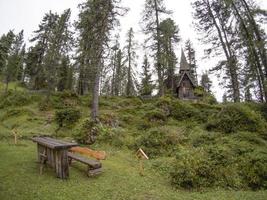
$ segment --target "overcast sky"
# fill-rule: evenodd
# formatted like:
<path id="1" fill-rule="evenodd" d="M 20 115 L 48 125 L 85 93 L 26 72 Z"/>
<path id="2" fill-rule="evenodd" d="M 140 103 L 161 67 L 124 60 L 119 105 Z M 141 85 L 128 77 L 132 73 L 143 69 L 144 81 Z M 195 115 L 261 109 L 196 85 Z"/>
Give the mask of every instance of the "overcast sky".
<path id="1" fill-rule="evenodd" d="M 53 12 L 62 13 L 66 8 L 71 8 L 72 12 L 72 21 L 77 19 L 78 12 L 77 5 L 85 0 L 0 0 L 0 35 L 8 32 L 9 30 L 14 29 L 16 33 L 17 33 L 24 28 L 25 40 L 27 41 L 31 38 L 33 31 L 36 30 L 45 13 L 52 9 Z M 189 39 L 193 42 L 196 51 L 198 62 L 198 73 L 199 75 L 206 70 L 212 68 L 216 63 L 216 59 L 204 60 L 202 58 L 204 54 L 203 50 L 204 48 L 198 40 L 198 36 L 196 33 L 192 24 L 193 19 L 192 16 L 192 9 L 190 4 L 192 0 L 165 0 L 166 7 L 173 11 L 172 17 L 180 29 L 180 35 L 182 40 L 177 47 L 177 55 L 180 59 L 180 50 L 186 40 Z M 122 0 L 123 5 L 131 9 L 121 20 L 121 26 L 120 30 L 121 40 L 124 41 L 127 30 L 131 27 L 135 30 L 137 41 L 142 45 L 144 37 L 141 32 L 140 24 L 141 14 L 144 4 L 144 0 Z M 224 91 L 219 85 L 216 77 L 212 76 L 213 86 L 212 91 L 220 101 Z M 257 0 L 262 8 L 267 9 L 267 0 Z M 140 59 L 144 56 L 140 55 Z"/>

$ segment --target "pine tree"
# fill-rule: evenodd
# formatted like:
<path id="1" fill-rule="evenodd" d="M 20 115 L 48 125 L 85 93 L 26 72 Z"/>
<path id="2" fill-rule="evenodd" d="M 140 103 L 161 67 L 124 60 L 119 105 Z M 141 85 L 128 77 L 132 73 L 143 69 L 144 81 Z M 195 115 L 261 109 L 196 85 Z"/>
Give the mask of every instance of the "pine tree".
<path id="1" fill-rule="evenodd" d="M 134 65 L 135 67 L 136 65 L 136 61 L 137 55 L 136 53 L 137 43 L 134 39 L 134 32 L 132 28 L 131 27 L 127 34 L 127 37 L 125 49 L 127 57 L 126 58 L 127 63 L 128 61 L 127 71 L 127 75 L 126 92 L 126 96 L 132 96 L 136 94 L 136 89 L 137 81 L 135 77 Z"/>
<path id="2" fill-rule="evenodd" d="M 125 79 L 126 74 L 125 71 L 125 66 L 123 60 L 123 54 L 121 50 L 119 49 L 117 54 L 116 57 L 116 66 L 115 83 L 115 89 L 114 91 L 116 96 L 119 96 L 123 94 L 124 92 L 123 82 Z"/>
<path id="3" fill-rule="evenodd" d="M 8 89 L 8 85 L 10 81 L 16 81 L 18 76 L 19 69 L 20 69 L 24 58 L 21 56 L 25 56 L 22 54 L 23 50 L 23 46 L 24 41 L 23 36 L 23 30 L 17 35 L 15 35 L 11 30 L 7 35 L 7 41 L 9 48 L 8 53 L 6 59 L 4 70 L 4 77 L 6 85 L 6 93 Z"/>
<path id="4" fill-rule="evenodd" d="M 210 79 L 207 70 L 206 72 L 202 74 L 200 83 L 202 87 L 203 87 L 205 91 L 210 93 L 211 92 L 210 88 L 211 90 L 212 83 Z"/>
<path id="5" fill-rule="evenodd" d="M 170 90 L 172 94 L 175 91 L 174 80 L 175 67 L 177 62 L 177 59 L 174 51 L 175 47 L 176 44 L 180 41 L 179 34 L 179 29 L 178 27 L 172 19 L 168 18 L 161 22 L 159 26 L 160 32 L 160 38 L 161 56 L 162 72 L 164 79 L 166 87 L 169 91 Z"/>
<path id="6" fill-rule="evenodd" d="M 151 96 L 154 88 L 153 81 L 151 80 L 152 74 L 150 71 L 150 66 L 149 64 L 147 55 L 145 55 L 142 67 L 143 71 L 141 75 L 142 79 L 141 81 L 140 92 L 141 95 L 146 96 L 146 95 Z"/>
<path id="7" fill-rule="evenodd" d="M 15 35 L 13 31 L 9 31 L 5 36 L 5 34 L 1 36 L 0 41 L 0 71 L 3 76 L 4 74 L 7 69 L 7 60 L 9 56 L 11 49 L 13 43 L 15 38 Z"/>
<path id="8" fill-rule="evenodd" d="M 159 92 L 158 92 L 160 96 L 164 95 L 164 67 L 162 63 L 161 56 L 160 32 L 160 23 L 161 15 L 164 14 L 170 14 L 171 12 L 167 10 L 164 4 L 164 0 L 146 0 L 145 3 L 145 8 L 144 8 L 142 20 L 144 24 L 143 30 L 146 35 L 148 35 L 147 42 L 151 42 L 153 44 L 149 45 L 151 49 L 151 50 L 155 52 L 154 56 L 156 60 L 155 63 L 155 68 L 157 72 L 158 78 L 158 86 Z"/>
<path id="9" fill-rule="evenodd" d="M 251 91 L 251 87 L 247 86 L 245 89 L 245 101 L 247 102 L 251 102 L 253 100 L 252 97 Z"/>
<path id="10" fill-rule="evenodd" d="M 194 16 L 197 22 L 196 25 L 198 31 L 204 34 L 203 38 L 203 42 L 211 44 L 211 46 L 206 52 L 209 54 L 213 53 L 216 55 L 224 55 L 226 59 L 219 62 L 217 66 L 212 70 L 214 71 L 225 70 L 225 77 L 230 80 L 227 86 L 225 86 L 229 88 L 230 95 L 235 102 L 240 102 L 240 83 L 239 70 L 240 70 L 236 53 L 235 49 L 237 45 L 236 43 L 237 37 L 236 30 L 231 21 L 232 12 L 224 2 L 219 0 L 198 0 L 194 2 L 193 6 L 195 10 Z"/>
<path id="11" fill-rule="evenodd" d="M 257 87 L 259 91 L 260 101 L 262 102 L 267 100 L 267 88 L 265 84 L 267 77 L 266 68 L 267 70 L 267 64 L 266 43 L 263 38 L 265 38 L 266 34 L 263 29 L 260 28 L 260 24 L 256 22 L 255 18 L 257 13 L 261 13 L 261 9 L 256 6 L 255 2 L 249 0 L 250 4 L 245 0 L 227 0 L 226 2 L 233 11 L 235 18 L 237 22 L 239 32 L 238 32 L 240 39 L 240 46 L 239 50 L 241 51 L 241 55 L 245 55 L 242 59 L 246 59 L 246 65 L 244 66 L 246 73 L 246 80 L 245 85 L 248 81 L 250 82 L 254 82 Z"/>
<path id="12" fill-rule="evenodd" d="M 111 61 L 110 66 L 109 66 L 112 71 L 111 86 L 111 95 L 119 96 L 119 90 L 118 86 L 117 79 L 120 73 L 120 67 L 118 61 L 122 62 L 121 61 L 119 57 L 121 56 L 121 53 L 119 41 L 119 36 L 118 33 L 115 37 L 115 43 L 113 47 L 111 49 Z M 120 56 L 119 54 L 120 52 Z"/>
<path id="13" fill-rule="evenodd" d="M 197 73 L 196 54 L 195 56 L 196 53 L 195 48 L 194 50 L 192 42 L 188 39 L 185 43 L 185 52 L 187 59 L 189 66 L 190 64 L 190 69 L 192 70 L 191 72 L 194 77 L 196 83 L 198 82 Z"/>
<path id="14" fill-rule="evenodd" d="M 106 48 L 109 41 L 110 32 L 118 23 L 117 19 L 118 15 L 122 15 L 124 10 L 119 6 L 120 0 L 87 0 L 86 2 L 80 5 L 80 9 L 79 20 L 77 24 L 77 28 L 79 31 L 79 62 L 83 69 L 87 68 L 91 71 L 93 78 L 93 89 L 92 94 L 93 98 L 92 102 L 91 117 L 94 121 L 97 121 L 99 113 L 99 104 L 100 82 L 100 78 L 103 67 L 105 56 Z"/>
<path id="15" fill-rule="evenodd" d="M 61 59 L 61 63 L 59 63 L 57 71 L 57 78 L 56 76 L 57 82 L 57 89 L 58 91 L 71 90 L 71 85 L 70 85 L 72 82 L 72 76 L 70 60 L 68 56 L 66 56 Z"/>
<path id="16" fill-rule="evenodd" d="M 47 97 L 49 100 L 50 93 L 55 90 L 58 81 L 57 79 L 59 66 L 63 63 L 63 61 L 67 64 L 67 60 L 61 60 L 62 58 L 66 59 L 66 55 L 71 49 L 71 39 L 72 41 L 71 33 L 69 29 L 69 21 L 71 13 L 69 8 L 60 16 L 55 19 L 55 27 L 52 28 L 51 33 L 49 36 L 48 43 L 48 48 L 46 53 L 44 57 L 44 65 L 48 87 L 48 92 Z M 63 75 L 67 76 L 67 72 Z M 68 77 L 64 77 L 65 79 Z"/>
<path id="17" fill-rule="evenodd" d="M 51 65 L 47 62 L 52 59 L 47 58 L 53 53 L 50 53 L 48 57 L 47 54 L 49 47 L 50 49 L 51 44 L 51 40 L 53 37 L 53 32 L 55 29 L 57 25 L 58 19 L 59 18 L 58 14 L 52 13 L 51 10 L 48 14 L 47 12 L 39 25 L 39 29 L 35 31 L 34 32 L 35 36 L 29 41 L 35 43 L 35 46 L 31 47 L 30 52 L 28 58 L 27 63 L 30 64 L 27 68 L 30 73 L 31 77 L 31 86 L 32 88 L 37 90 L 42 88 L 47 87 L 47 82 L 50 82 L 46 79 L 50 76 L 51 73 L 53 77 L 54 73 L 50 71 L 52 70 L 46 70 L 56 66 L 48 66 Z M 51 82 L 50 85 L 52 84 Z M 49 92 L 48 95 L 50 94 Z"/>

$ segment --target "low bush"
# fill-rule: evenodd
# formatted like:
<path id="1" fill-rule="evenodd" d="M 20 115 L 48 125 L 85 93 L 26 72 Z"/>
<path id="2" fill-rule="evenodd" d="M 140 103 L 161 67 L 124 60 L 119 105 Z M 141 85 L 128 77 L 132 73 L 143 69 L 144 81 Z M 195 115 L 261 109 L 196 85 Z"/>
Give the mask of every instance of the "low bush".
<path id="1" fill-rule="evenodd" d="M 55 115 L 55 119 L 59 127 L 67 126 L 67 127 L 71 126 L 77 122 L 80 118 L 81 116 L 81 112 L 79 110 L 72 108 L 69 108 L 65 109 L 56 111 Z"/>
<path id="2" fill-rule="evenodd" d="M 239 131 L 244 131 L 257 132 L 262 133 L 266 131 L 266 123 L 262 116 L 257 112 L 241 104 L 230 104 L 225 106 L 222 110 L 209 120 L 206 126 L 207 130 L 212 130 L 221 131 L 227 133 L 231 133 Z"/>
<path id="3" fill-rule="evenodd" d="M 186 120 L 193 120 L 202 121 L 202 117 L 206 117 L 205 118 L 208 116 L 202 116 L 200 111 L 192 106 L 190 103 L 186 102 L 178 101 L 174 101 L 171 106 L 171 117 L 172 117 L 177 120 L 181 121 Z"/>
<path id="4" fill-rule="evenodd" d="M 242 180 L 238 173 L 238 169 L 235 158 L 229 149 L 221 147 L 213 147 L 208 149 L 199 148 L 188 150 L 182 150 L 177 156 L 176 161 L 170 173 L 171 182 L 176 188 L 194 189 L 208 187 L 215 188 L 213 187 L 236 188 L 242 188 Z"/>
<path id="5" fill-rule="evenodd" d="M 197 149 L 193 150 L 183 150 L 177 155 L 176 162 L 174 163 L 172 171 L 170 172 L 171 182 L 175 187 L 179 188 L 179 187 L 187 189 L 197 188 L 204 187 L 212 187 L 214 184 L 216 177 L 216 171 L 208 157 L 207 158 L 206 152 L 200 149 Z"/>
<path id="6" fill-rule="evenodd" d="M 75 129 L 75 134 L 73 136 L 76 141 L 82 144 L 91 144 L 95 143 L 97 136 L 99 132 L 99 128 L 97 124 L 93 121 L 90 119 L 85 119 L 78 127 L 76 131 Z"/>
<path id="7" fill-rule="evenodd" d="M 23 115 L 33 116 L 34 114 L 31 110 L 24 108 L 14 108 L 12 109 L 7 109 L 5 113 L 2 118 L 2 120 L 3 120 L 13 117 L 17 117 Z"/>
<path id="8" fill-rule="evenodd" d="M 116 147 L 122 147 L 124 144 L 124 138 L 127 132 L 122 128 L 113 128 L 102 126 L 98 126 L 98 132 L 97 141 L 105 143 L 110 144 Z"/>
<path id="9" fill-rule="evenodd" d="M 210 188 L 215 188 L 219 187 L 223 188 L 242 189 L 266 189 L 267 185 L 267 155 L 262 145 L 260 145 L 256 148 L 247 141 L 238 141 L 234 139 L 227 139 L 221 138 L 223 144 L 217 143 L 195 148 L 182 147 L 178 149 L 176 159 L 170 172 L 171 183 L 177 188 L 196 189 L 209 187 Z"/>
<path id="10" fill-rule="evenodd" d="M 267 187 L 267 153 L 263 151 L 255 151 L 251 153 L 250 153 L 243 157 L 241 162 L 240 165 L 240 174 L 242 175 L 243 179 L 245 185 L 250 188 L 255 190 L 260 189 L 266 189 Z"/>
<path id="11" fill-rule="evenodd" d="M 47 111 L 52 109 L 53 107 L 52 102 L 47 100 L 48 99 L 44 99 L 38 103 L 38 107 L 40 111 Z"/>
<path id="12" fill-rule="evenodd" d="M 199 86 L 200 87 L 195 88 L 194 93 L 195 95 L 198 99 L 198 101 L 209 104 L 217 104 L 217 101 L 214 95 L 210 93 L 205 91 L 204 88 Z"/>
<path id="13" fill-rule="evenodd" d="M 112 127 L 118 127 L 119 123 L 119 122 L 116 115 L 114 113 L 110 112 L 105 112 L 107 113 L 102 113 L 99 118 L 100 122 L 105 125 Z"/>
<path id="14" fill-rule="evenodd" d="M 9 90 L 7 93 L 0 96 L 0 109 L 12 106 L 22 106 L 27 105 L 32 102 L 31 95 L 29 93 L 20 91 L 15 91 Z"/>
<path id="15" fill-rule="evenodd" d="M 136 140 L 135 147 L 136 149 L 141 148 L 143 148 L 147 154 L 151 157 L 155 157 L 157 156 L 164 155 L 168 156 L 169 155 L 176 150 L 177 144 L 181 144 L 185 141 L 186 137 L 184 135 L 184 131 L 179 129 L 180 128 L 169 126 L 161 126 L 163 127 L 152 128 L 147 131 Z"/>
<path id="16" fill-rule="evenodd" d="M 167 97 L 163 97 L 159 98 L 155 105 L 157 107 L 155 108 L 159 108 L 163 111 L 161 112 L 165 114 L 163 115 L 170 116 L 172 107 L 171 106 L 173 102 L 173 99 L 171 97 L 165 96 Z"/>
<path id="17" fill-rule="evenodd" d="M 80 100 L 77 94 L 71 91 L 65 91 L 61 92 L 58 92 L 54 93 L 51 97 L 51 102 L 53 106 L 53 108 L 58 109 L 62 109 L 66 108 L 73 107 L 77 106 L 80 102 Z"/>
<path id="18" fill-rule="evenodd" d="M 164 112 L 158 109 L 156 109 L 151 111 L 150 111 L 145 114 L 144 119 L 150 122 L 165 122 L 167 120 L 167 116 L 163 113 Z"/>

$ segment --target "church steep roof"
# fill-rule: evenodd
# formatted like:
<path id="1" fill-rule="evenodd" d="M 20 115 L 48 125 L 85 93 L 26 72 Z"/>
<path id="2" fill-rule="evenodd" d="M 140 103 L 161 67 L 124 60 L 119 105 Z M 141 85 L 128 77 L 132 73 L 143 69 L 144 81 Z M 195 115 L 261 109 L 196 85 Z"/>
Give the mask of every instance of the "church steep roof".
<path id="1" fill-rule="evenodd" d="M 181 54 L 180 67 L 180 72 L 178 76 L 177 88 L 178 86 L 179 88 L 184 77 L 185 76 L 187 76 L 194 87 L 198 86 L 197 85 L 196 79 L 195 78 L 193 74 L 192 75 L 192 71 L 190 65 L 188 63 L 184 52 L 182 48 L 181 50 Z"/>
<path id="2" fill-rule="evenodd" d="M 190 65 L 188 63 L 183 50 L 182 48 L 181 52 L 181 56 L 180 67 L 180 71 L 190 71 Z"/>
<path id="3" fill-rule="evenodd" d="M 194 79 L 189 72 L 185 71 L 186 72 L 182 72 L 182 73 L 178 75 L 178 78 L 177 87 L 180 87 L 183 79 L 185 75 L 186 76 L 187 76 L 194 87 L 197 87 L 197 84 Z"/>

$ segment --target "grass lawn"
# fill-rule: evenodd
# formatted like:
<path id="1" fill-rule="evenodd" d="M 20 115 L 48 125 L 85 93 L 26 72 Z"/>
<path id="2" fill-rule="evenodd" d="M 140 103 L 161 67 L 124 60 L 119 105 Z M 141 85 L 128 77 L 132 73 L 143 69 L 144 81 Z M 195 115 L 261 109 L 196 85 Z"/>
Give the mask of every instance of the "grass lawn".
<path id="1" fill-rule="evenodd" d="M 141 177 L 138 172 L 138 162 L 129 150 L 119 150 L 108 146 L 95 148 L 107 151 L 109 155 L 107 160 L 103 161 L 104 173 L 98 177 L 88 178 L 85 174 L 86 167 L 75 162 L 70 169 L 70 176 L 68 180 L 63 181 L 56 178 L 54 172 L 47 167 L 43 175 L 38 175 L 38 165 L 36 161 L 36 145 L 30 141 L 22 140 L 18 146 L 13 145 L 11 140 L 0 140 L 0 200 L 10 200 L 14 199 L 23 200 L 36 199 L 40 200 L 45 199 L 49 200 L 72 199 L 78 200 L 89 199 L 100 200 L 109 199 L 120 200 L 124 199 L 156 200 L 169 200 L 173 199 L 190 200 L 234 200 L 238 199 L 247 200 L 267 200 L 267 191 L 232 191 L 212 190 L 203 192 L 192 192 L 180 190 L 176 191 L 170 186 L 167 178 L 160 175 L 155 171 L 149 169 L 149 160 L 146 164 L 145 176 Z"/>

